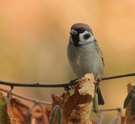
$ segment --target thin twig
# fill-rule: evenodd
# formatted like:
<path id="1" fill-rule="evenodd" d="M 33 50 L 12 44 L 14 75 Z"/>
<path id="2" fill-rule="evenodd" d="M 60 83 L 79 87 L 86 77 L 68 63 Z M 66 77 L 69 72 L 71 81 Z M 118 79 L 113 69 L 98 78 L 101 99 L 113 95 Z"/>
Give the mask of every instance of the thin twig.
<path id="1" fill-rule="evenodd" d="M 0 84 L 10 86 L 23 87 L 49 87 L 47 88 L 51 87 L 55 88 L 60 87 L 65 87 L 69 84 L 52 84 L 38 83 L 16 83 L 12 82 L 0 81 Z"/>
<path id="2" fill-rule="evenodd" d="M 52 104 L 49 102 L 42 101 L 40 100 L 36 100 L 26 97 L 16 94 L 12 92 L 10 94 L 17 97 L 27 101 L 35 103 L 38 103 L 50 105 Z M 9 93 L 9 91 L 2 88 L 0 88 L 1 91 L 7 93 Z"/>
<path id="3" fill-rule="evenodd" d="M 35 100 L 30 98 L 19 95 L 12 92 L 11 91 L 11 95 L 12 95 L 19 98 L 27 101 L 32 102 L 37 104 L 38 103 L 50 105 L 52 104 L 49 102 L 39 100 Z M 111 108 L 109 109 L 100 109 L 99 111 L 105 112 L 108 111 L 121 111 L 121 108 Z M 0 88 L 0 91 L 7 93 L 9 92 L 9 91 L 2 88 Z"/>
<path id="4" fill-rule="evenodd" d="M 121 75 L 111 76 L 102 78 L 102 80 L 108 80 L 120 78 L 128 77 L 135 76 L 135 73 L 128 73 L 130 74 L 125 74 Z"/>
<path id="5" fill-rule="evenodd" d="M 100 109 L 99 111 L 105 112 L 110 111 L 116 111 L 121 112 L 121 108 L 112 108 L 108 109 Z"/>
<path id="6" fill-rule="evenodd" d="M 16 83 L 12 82 L 0 81 L 1 86 L 2 85 L 5 85 L 13 87 L 15 86 L 16 87 L 46 87 L 50 88 L 48 87 L 53 88 L 62 87 L 66 87 L 70 86 L 70 83 L 65 83 L 59 84 L 61 83 L 57 84 L 53 84 L 49 83 L 51 84 L 39 83 Z M 135 73 L 131 73 L 127 74 L 113 76 L 105 77 L 102 78 L 103 81 L 108 80 L 110 80 L 120 78 L 128 77 L 135 76 Z"/>

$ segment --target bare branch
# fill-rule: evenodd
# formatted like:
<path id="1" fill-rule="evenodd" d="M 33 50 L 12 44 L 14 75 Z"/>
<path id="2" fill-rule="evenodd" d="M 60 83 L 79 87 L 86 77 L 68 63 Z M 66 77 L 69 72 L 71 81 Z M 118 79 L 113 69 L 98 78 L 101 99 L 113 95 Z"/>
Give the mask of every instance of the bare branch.
<path id="1" fill-rule="evenodd" d="M 102 78 L 102 80 L 108 80 L 120 78 L 128 77 L 135 76 L 135 73 L 129 73 L 127 74 L 119 75 L 106 77 Z"/>
<path id="2" fill-rule="evenodd" d="M 69 84 L 52 84 L 38 83 L 16 83 L 12 82 L 0 81 L 0 84 L 14 87 L 14 86 L 17 87 L 51 87 L 55 88 L 60 87 L 64 87 L 68 85 Z"/>
<path id="3" fill-rule="evenodd" d="M 5 85 L 13 87 L 42 87 L 40 88 L 45 87 L 56 88 L 61 87 L 61 88 L 65 87 L 65 88 L 70 86 L 72 84 L 68 83 L 64 83 L 54 84 L 49 83 L 51 84 L 41 83 L 18 83 L 12 82 L 0 81 L 1 86 L 2 85 Z M 108 80 L 110 80 L 120 78 L 128 77 L 135 76 L 135 73 L 131 73 L 127 74 L 113 76 L 105 77 L 102 78 L 103 81 Z M 71 81 L 73 82 L 76 80 Z"/>
<path id="4" fill-rule="evenodd" d="M 100 109 L 99 111 L 103 112 L 112 111 L 116 111 L 121 112 L 121 108 L 112 108 L 108 109 Z"/>
<path id="5" fill-rule="evenodd" d="M 50 104 L 52 103 L 43 101 L 39 100 L 36 100 L 26 97 L 16 94 L 12 92 L 10 94 L 17 97 L 30 102 L 37 103 L 45 104 L 52 105 Z M 9 93 L 9 91 L 2 88 L 0 88 L 1 91 L 4 92 Z"/>

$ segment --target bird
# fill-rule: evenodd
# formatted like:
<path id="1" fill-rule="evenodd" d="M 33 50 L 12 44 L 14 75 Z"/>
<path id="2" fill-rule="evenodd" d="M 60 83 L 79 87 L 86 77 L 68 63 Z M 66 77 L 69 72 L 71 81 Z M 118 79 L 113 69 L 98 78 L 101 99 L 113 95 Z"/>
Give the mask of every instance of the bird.
<path id="1" fill-rule="evenodd" d="M 77 78 L 81 78 L 83 76 L 87 73 L 93 73 L 96 81 L 99 82 L 103 79 L 102 78 L 104 70 L 104 60 L 102 52 L 96 39 L 90 26 L 86 24 L 82 23 L 76 23 L 71 26 L 69 41 L 67 48 L 67 54 L 70 65 L 73 71 L 77 77 Z M 99 87 L 97 87 L 98 99 L 99 99 L 98 102 L 100 104 L 104 104 L 104 100 L 103 98 Z"/>

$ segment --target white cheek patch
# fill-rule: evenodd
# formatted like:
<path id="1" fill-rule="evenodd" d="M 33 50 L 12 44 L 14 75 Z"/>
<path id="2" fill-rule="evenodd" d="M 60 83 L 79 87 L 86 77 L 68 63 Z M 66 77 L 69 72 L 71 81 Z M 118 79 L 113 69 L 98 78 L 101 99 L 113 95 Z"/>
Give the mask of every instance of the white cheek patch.
<path id="1" fill-rule="evenodd" d="M 93 42 L 95 38 L 94 37 L 92 33 L 87 31 L 82 32 L 84 33 L 80 33 L 79 38 L 80 39 L 79 44 L 84 44 L 89 42 Z M 90 36 L 87 40 L 85 39 L 84 38 L 85 33 L 86 34 L 90 34 Z"/>

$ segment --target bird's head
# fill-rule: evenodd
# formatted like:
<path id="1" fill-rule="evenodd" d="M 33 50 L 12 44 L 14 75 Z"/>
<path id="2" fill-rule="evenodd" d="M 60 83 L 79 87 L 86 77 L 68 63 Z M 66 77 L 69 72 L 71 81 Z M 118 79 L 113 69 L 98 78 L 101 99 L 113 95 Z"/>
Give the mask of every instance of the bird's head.
<path id="1" fill-rule="evenodd" d="M 80 23 L 75 23 L 77 24 L 72 25 L 70 33 L 70 43 L 75 44 L 73 45 L 77 47 L 81 46 L 94 42 L 94 36 L 92 31 L 90 27 L 86 24 Z"/>

